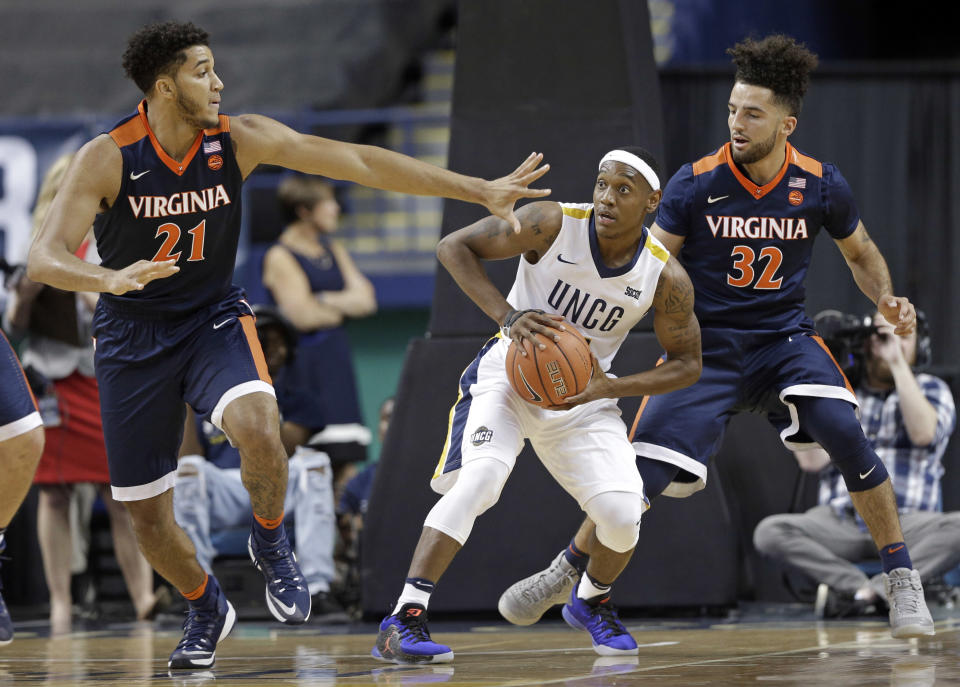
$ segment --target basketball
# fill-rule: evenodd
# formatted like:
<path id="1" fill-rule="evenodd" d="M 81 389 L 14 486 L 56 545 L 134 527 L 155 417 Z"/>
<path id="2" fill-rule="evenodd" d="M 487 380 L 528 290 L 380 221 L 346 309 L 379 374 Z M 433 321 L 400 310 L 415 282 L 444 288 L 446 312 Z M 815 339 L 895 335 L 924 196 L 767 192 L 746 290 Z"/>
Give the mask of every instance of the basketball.
<path id="1" fill-rule="evenodd" d="M 506 357 L 506 372 L 512 387 L 525 401 L 544 408 L 549 408 L 565 403 L 565 398 L 582 392 L 589 382 L 593 370 L 591 353 L 587 341 L 580 332 L 568 324 L 564 331 L 556 330 L 557 341 L 537 337 L 546 344 L 546 348 L 542 350 L 525 339 L 520 340 L 528 356 L 522 356 L 518 341 L 512 341 Z"/>

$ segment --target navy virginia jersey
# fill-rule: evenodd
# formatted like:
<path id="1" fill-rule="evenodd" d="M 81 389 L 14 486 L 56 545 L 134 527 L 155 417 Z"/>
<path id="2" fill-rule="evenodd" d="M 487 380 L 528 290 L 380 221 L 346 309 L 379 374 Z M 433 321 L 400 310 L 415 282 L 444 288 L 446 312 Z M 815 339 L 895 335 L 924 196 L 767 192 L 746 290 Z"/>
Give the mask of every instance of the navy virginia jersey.
<path id="1" fill-rule="evenodd" d="M 101 295 L 108 305 L 118 311 L 175 315 L 188 312 L 223 298 L 231 286 L 240 229 L 242 176 L 231 145 L 229 116 L 220 115 L 218 127 L 201 131 L 181 163 L 175 161 L 161 147 L 148 123 L 146 105 L 144 100 L 136 112 L 117 123 L 109 133 L 121 150 L 123 163 L 121 189 L 111 208 L 97 217 L 94 228 L 103 267 L 119 270 L 141 259 L 157 261 L 175 259 L 180 271 L 172 276 L 152 281 L 141 291 L 132 291 L 120 296 L 105 294 Z"/>
<path id="2" fill-rule="evenodd" d="M 695 311 L 701 325 L 757 330 L 813 329 L 804 311 L 805 288 L 804 283 L 816 235 L 822 227 L 835 239 L 847 238 L 858 227 L 859 215 L 848 184 L 834 165 L 807 157 L 787 142 L 785 163 L 773 180 L 764 186 L 756 186 L 733 161 L 729 142 L 714 153 L 680 169 L 667 184 L 655 223 L 665 231 L 685 238 L 680 256 L 696 290 Z"/>

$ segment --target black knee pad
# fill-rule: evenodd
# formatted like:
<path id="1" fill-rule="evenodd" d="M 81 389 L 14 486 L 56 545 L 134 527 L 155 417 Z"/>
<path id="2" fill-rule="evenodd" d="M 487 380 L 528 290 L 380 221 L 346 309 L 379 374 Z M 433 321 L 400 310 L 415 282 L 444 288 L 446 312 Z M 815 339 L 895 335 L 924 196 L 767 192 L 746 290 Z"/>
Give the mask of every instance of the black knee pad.
<path id="1" fill-rule="evenodd" d="M 801 426 L 828 454 L 843 476 L 849 492 L 864 491 L 877 486 L 888 478 L 888 471 L 864 435 L 853 406 L 849 402 L 837 399 L 814 397 L 794 397 L 793 401 L 797 407 Z"/>

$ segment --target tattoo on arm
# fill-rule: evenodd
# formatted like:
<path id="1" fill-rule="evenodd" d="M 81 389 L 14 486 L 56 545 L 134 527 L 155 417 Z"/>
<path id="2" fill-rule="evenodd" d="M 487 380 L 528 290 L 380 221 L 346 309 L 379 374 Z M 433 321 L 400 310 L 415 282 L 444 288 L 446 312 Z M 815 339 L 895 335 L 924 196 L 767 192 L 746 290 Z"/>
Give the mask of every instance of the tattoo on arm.
<path id="1" fill-rule="evenodd" d="M 701 342 L 699 324 L 694 314 L 694 289 L 688 277 L 678 263 L 673 263 L 661 273 L 654 299 L 654 305 L 660 316 L 655 322 L 656 333 L 660 342 L 671 356 L 680 354 L 695 353 L 699 356 Z"/>
<path id="2" fill-rule="evenodd" d="M 666 269 L 660 275 L 653 302 L 661 304 L 665 313 L 669 315 L 684 314 L 690 313 L 693 309 L 694 295 L 692 284 L 685 274 L 683 279 L 677 278 L 668 279 L 665 275 Z"/>

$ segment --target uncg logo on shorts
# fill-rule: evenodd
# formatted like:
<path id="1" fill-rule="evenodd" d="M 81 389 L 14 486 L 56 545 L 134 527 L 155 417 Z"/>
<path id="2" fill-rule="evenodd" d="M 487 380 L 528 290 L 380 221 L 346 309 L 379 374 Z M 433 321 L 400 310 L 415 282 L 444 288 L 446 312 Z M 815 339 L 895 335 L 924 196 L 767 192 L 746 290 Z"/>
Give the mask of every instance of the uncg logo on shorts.
<path id="1" fill-rule="evenodd" d="M 493 435 L 493 431 L 481 425 L 471 436 L 471 441 L 474 446 L 479 446 L 492 440 Z"/>

